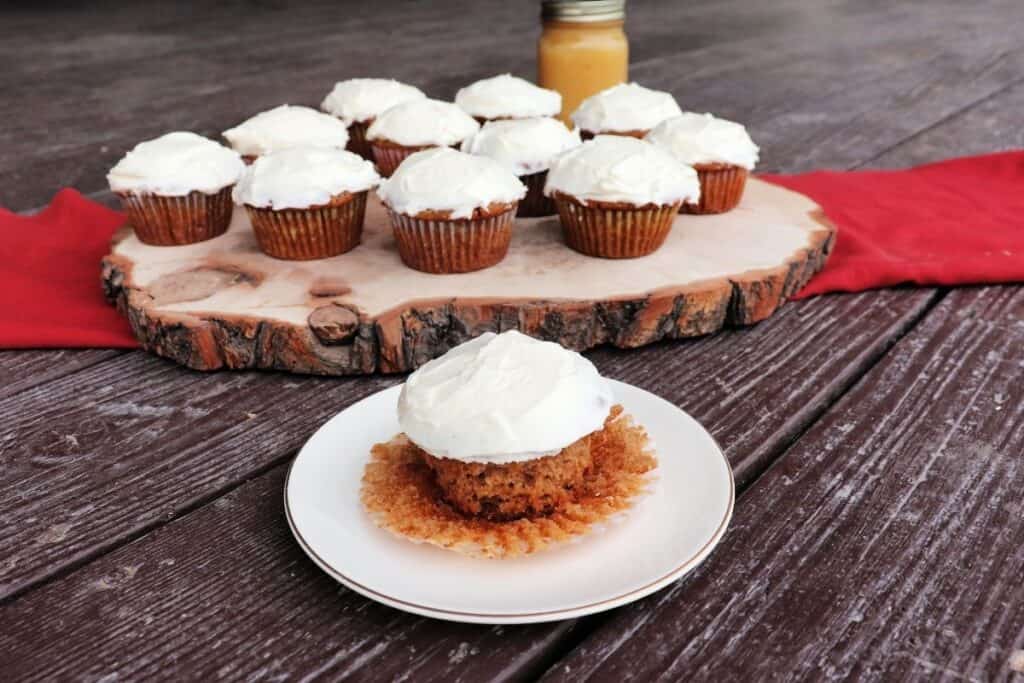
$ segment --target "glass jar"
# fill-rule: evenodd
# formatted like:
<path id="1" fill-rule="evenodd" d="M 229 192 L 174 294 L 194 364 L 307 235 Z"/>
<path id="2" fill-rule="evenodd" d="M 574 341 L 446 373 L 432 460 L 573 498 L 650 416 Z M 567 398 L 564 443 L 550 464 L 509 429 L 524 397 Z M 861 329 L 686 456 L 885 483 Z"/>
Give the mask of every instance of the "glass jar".
<path id="1" fill-rule="evenodd" d="M 629 50 L 627 37 L 623 29 L 625 13 L 625 0 L 543 0 L 542 7 L 543 29 L 538 42 L 538 82 L 540 86 L 558 91 L 563 97 L 563 106 L 560 117 L 564 123 L 570 124 L 569 116 L 586 97 L 627 80 Z"/>

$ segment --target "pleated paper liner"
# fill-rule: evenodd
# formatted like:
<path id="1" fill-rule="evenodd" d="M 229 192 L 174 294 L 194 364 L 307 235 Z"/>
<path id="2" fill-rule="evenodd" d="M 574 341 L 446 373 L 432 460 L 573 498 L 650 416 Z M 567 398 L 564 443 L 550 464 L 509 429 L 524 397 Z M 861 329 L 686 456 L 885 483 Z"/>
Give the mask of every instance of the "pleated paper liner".
<path id="1" fill-rule="evenodd" d="M 503 522 L 490 521 L 465 516 L 451 508 L 440 496 L 431 471 L 424 463 L 417 449 L 402 435 L 374 447 L 363 476 L 361 498 L 364 508 L 378 526 L 412 542 L 427 543 L 475 557 L 508 558 L 530 554 L 570 541 L 601 526 L 632 506 L 639 495 L 647 491 L 657 459 L 647 448 L 648 438 L 643 428 L 634 424 L 628 416 L 623 415 L 607 423 L 599 446 L 594 448 L 594 466 L 576 502 L 566 505 L 549 515 Z"/>
<path id="2" fill-rule="evenodd" d="M 355 121 L 348 125 L 349 140 L 346 149 L 372 162 L 374 161 L 373 151 L 370 142 L 366 137 L 366 133 L 374 119 L 363 121 Z"/>
<path id="3" fill-rule="evenodd" d="M 290 209 L 278 210 L 245 206 L 260 250 L 273 257 L 286 260 L 310 260 L 330 257 L 344 253 L 360 244 L 367 198 L 367 191 L 357 193 L 346 193 L 335 198 L 331 204 L 303 209 Z"/>
<path id="4" fill-rule="evenodd" d="M 741 200 L 749 172 L 743 167 L 722 163 L 694 164 L 700 182 L 701 194 L 699 204 L 685 203 L 680 207 L 680 213 L 695 214 L 717 214 L 726 212 L 736 207 Z"/>
<path id="5" fill-rule="evenodd" d="M 401 259 L 409 267 L 426 273 L 443 274 L 470 272 L 493 266 L 504 258 L 509 248 L 516 209 L 516 204 L 505 204 L 466 219 L 449 219 L 438 213 L 424 212 L 412 217 L 395 211 L 387 207 Z"/>
<path id="6" fill-rule="evenodd" d="M 625 203 L 592 201 L 583 203 L 563 193 L 557 193 L 554 197 L 567 245 L 580 253 L 601 258 L 633 258 L 651 254 L 663 244 L 670 231 L 679 208 L 679 204 L 634 206 Z"/>
<path id="7" fill-rule="evenodd" d="M 372 149 L 372 157 L 376 164 L 378 172 L 384 177 L 390 177 L 405 158 L 416 152 L 435 147 L 437 145 L 405 146 L 383 140 L 371 140 L 370 144 Z"/>
<path id="8" fill-rule="evenodd" d="M 580 131 L 581 139 L 584 141 L 592 139 L 599 135 L 615 135 L 631 137 L 643 139 L 649 131 L 648 129 L 640 130 L 618 131 L 602 131 L 594 132 L 582 129 Z"/>
<path id="9" fill-rule="evenodd" d="M 548 172 L 547 170 L 536 173 L 518 177 L 527 186 L 527 194 L 519 203 L 516 216 L 523 217 L 539 217 L 557 214 L 557 210 L 554 200 L 544 195 L 544 188 Z"/>
<path id="10" fill-rule="evenodd" d="M 234 207 L 229 186 L 211 195 L 196 191 L 183 196 L 162 196 L 154 194 L 119 193 L 122 206 L 139 240 L 146 244 L 158 246 L 169 246 L 191 244 L 211 239 L 225 233 L 229 225 Z"/>

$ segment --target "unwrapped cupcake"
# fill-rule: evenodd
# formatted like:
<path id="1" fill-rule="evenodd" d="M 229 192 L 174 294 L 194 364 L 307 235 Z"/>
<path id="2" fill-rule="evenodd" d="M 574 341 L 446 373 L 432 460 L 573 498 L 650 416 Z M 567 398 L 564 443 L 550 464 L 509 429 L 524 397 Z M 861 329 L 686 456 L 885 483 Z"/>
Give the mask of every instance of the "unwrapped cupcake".
<path id="1" fill-rule="evenodd" d="M 417 99 L 392 107 L 378 116 L 368 130 L 367 134 L 379 172 L 385 177 L 390 176 L 406 157 L 416 152 L 435 147 L 456 147 L 480 128 L 479 123 L 455 104 L 432 99 Z"/>
<path id="2" fill-rule="evenodd" d="M 587 255 L 608 258 L 627 258 L 651 254 L 665 242 L 682 202 L 699 202 L 700 188 L 697 174 L 692 168 L 679 163 L 667 152 L 645 141 L 631 137 L 604 135 L 588 141 L 558 157 L 549 170 L 544 193 L 555 200 L 566 242 L 571 248 Z"/>
<path id="3" fill-rule="evenodd" d="M 455 104 L 482 123 L 493 120 L 557 116 L 561 109 L 562 102 L 561 95 L 556 91 L 542 88 L 524 79 L 505 74 L 478 81 L 459 90 L 455 98 Z"/>
<path id="4" fill-rule="evenodd" d="M 644 138 L 652 143 L 667 150 L 679 161 L 695 168 L 700 180 L 702 194 L 698 203 L 685 202 L 680 211 L 698 214 L 716 214 L 732 210 L 741 200 L 747 177 L 758 161 L 759 149 L 741 124 L 715 117 L 708 113 L 702 115 L 688 112 L 659 124 Z"/>
<path id="5" fill-rule="evenodd" d="M 263 155 L 248 167 L 234 191 L 234 200 L 246 207 L 260 250 L 276 258 L 291 260 L 306 260 L 330 257 L 349 251 L 360 243 L 368 191 L 378 185 L 380 179 L 371 163 L 352 153 L 339 149 L 300 147 Z"/>
<path id="6" fill-rule="evenodd" d="M 682 113 L 673 96 L 669 93 L 646 88 L 635 83 L 612 86 L 585 99 L 570 117 L 585 140 L 601 134 L 612 134 L 642 138 L 652 129 L 666 119 L 678 116 Z"/>
<path id="7" fill-rule="evenodd" d="M 402 261 L 411 268 L 430 273 L 459 273 L 482 269 L 500 262 L 507 253 L 518 203 L 526 193 L 526 188 L 507 167 L 491 159 L 467 154 L 445 147 L 417 152 L 408 157 L 391 177 L 381 183 L 378 192 L 389 214 Z"/>
<path id="8" fill-rule="evenodd" d="M 112 168 L 107 177 L 111 190 L 118 196 L 139 240 L 147 244 L 160 246 L 181 245 L 203 241 L 223 234 L 229 226 L 233 209 L 231 193 L 245 166 L 237 153 L 213 141 L 190 132 L 173 132 L 137 145 Z"/>
<path id="9" fill-rule="evenodd" d="M 554 160 L 561 154 L 580 145 L 581 141 L 577 131 L 571 131 L 558 119 L 544 117 L 493 121 L 487 123 L 474 135 L 462 144 L 462 150 L 468 153 L 487 157 L 503 163 L 511 169 L 527 187 L 527 194 L 518 206 L 518 216 L 529 217 L 552 215 L 557 212 L 553 200 L 544 195 L 544 188 L 549 168 Z"/>
<path id="10" fill-rule="evenodd" d="M 391 107 L 416 99 L 423 99 L 427 96 L 418 88 L 390 79 L 368 78 L 355 78 L 336 83 L 321 105 L 322 110 L 342 120 L 348 126 L 349 140 L 347 149 L 360 155 L 369 160 L 373 160 L 371 145 L 366 137 L 367 129 L 379 115 Z"/>
<path id="11" fill-rule="evenodd" d="M 247 163 L 251 163 L 260 155 L 296 147 L 314 147 L 334 149 L 345 149 L 349 139 L 347 125 L 334 117 L 311 108 L 300 106 L 283 105 L 260 113 L 222 133 L 232 147 L 241 154 Z"/>

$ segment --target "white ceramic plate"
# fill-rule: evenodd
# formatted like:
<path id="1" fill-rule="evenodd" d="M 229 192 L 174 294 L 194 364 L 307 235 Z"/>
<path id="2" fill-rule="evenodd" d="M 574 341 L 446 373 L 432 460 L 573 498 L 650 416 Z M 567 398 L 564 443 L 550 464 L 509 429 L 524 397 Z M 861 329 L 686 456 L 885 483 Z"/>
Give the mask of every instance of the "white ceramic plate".
<path id="1" fill-rule="evenodd" d="M 291 466 L 285 486 L 285 511 L 291 528 L 300 545 L 316 564 L 344 585 L 372 599 L 401 610 L 446 620 L 499 624 L 542 622 L 578 617 L 626 604 L 656 591 L 684 575 L 706 557 L 723 536 L 733 511 L 734 487 L 730 466 L 711 436 L 689 415 L 657 396 L 627 384 L 613 381 L 616 399 L 650 434 L 660 463 L 651 492 L 606 527 L 592 531 L 574 542 L 522 558 L 503 560 L 470 558 L 438 547 L 406 541 L 376 527 L 363 512 L 359 498 L 361 476 L 372 446 L 399 433 L 396 413 L 399 385 L 357 402 L 327 422 L 307 442 Z"/>

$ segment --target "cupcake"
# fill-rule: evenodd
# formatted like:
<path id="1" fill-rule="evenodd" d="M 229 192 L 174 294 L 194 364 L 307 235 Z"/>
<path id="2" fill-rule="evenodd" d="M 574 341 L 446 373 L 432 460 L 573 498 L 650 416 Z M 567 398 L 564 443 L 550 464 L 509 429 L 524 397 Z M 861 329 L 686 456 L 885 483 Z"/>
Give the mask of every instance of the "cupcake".
<path id="1" fill-rule="evenodd" d="M 481 80 L 459 90 L 455 98 L 455 104 L 482 123 L 491 120 L 557 116 L 561 109 L 561 95 L 556 91 L 542 88 L 524 79 L 505 74 Z"/>
<path id="2" fill-rule="evenodd" d="M 390 442 L 376 446 L 364 474 L 361 496 L 364 507 L 377 524 L 404 537 L 476 555 L 503 557 L 533 552 L 586 531 L 589 526 L 625 509 L 646 486 L 646 475 L 658 465 L 653 455 L 645 450 L 647 437 L 614 403 L 613 389 L 589 360 L 554 343 L 536 340 L 513 330 L 500 334 L 486 333 L 431 361 L 409 376 L 398 399 L 398 422 L 404 433 Z"/>
<path id="3" fill-rule="evenodd" d="M 545 193 L 555 201 L 567 244 L 575 250 L 588 255 L 606 258 L 626 258 L 644 256 L 657 250 L 667 237 L 680 206 L 684 201 L 697 202 L 701 196 L 697 174 L 693 169 L 678 162 L 667 152 L 645 141 L 631 137 L 601 135 L 558 157 L 549 169 Z"/>
<path id="4" fill-rule="evenodd" d="M 346 149 L 349 138 L 346 124 L 334 117 L 303 106 L 282 105 L 258 114 L 222 134 L 232 147 L 242 155 L 246 163 L 252 163 L 259 155 L 296 147 L 314 147 L 336 149 Z"/>
<path id="5" fill-rule="evenodd" d="M 139 143 L 112 168 L 107 177 L 111 190 L 118 196 L 139 240 L 147 244 L 163 246 L 188 244 L 207 240 L 222 234 L 228 229 L 232 214 L 231 190 L 245 167 L 237 153 L 213 141 L 190 132 L 172 132 L 150 141 Z"/>
<path id="6" fill-rule="evenodd" d="M 662 121 L 682 114 L 680 108 L 671 94 L 646 88 L 635 83 L 616 85 L 593 95 L 584 100 L 570 117 L 585 140 L 603 133 L 641 138 Z"/>
<path id="7" fill-rule="evenodd" d="M 384 176 L 390 176 L 404 159 L 413 153 L 433 147 L 456 147 L 480 128 L 478 122 L 454 104 L 432 99 L 417 99 L 393 107 L 377 116 L 367 133 L 379 171 Z"/>
<path id="8" fill-rule="evenodd" d="M 695 167 L 700 181 L 701 191 L 699 203 L 683 202 L 681 212 L 699 214 L 716 214 L 732 210 L 741 200 L 747 177 L 758 161 L 759 149 L 741 124 L 717 118 L 710 114 L 688 113 L 659 123 L 644 139 L 670 152 L 679 162 Z"/>
<path id="9" fill-rule="evenodd" d="M 426 98 L 425 94 L 417 88 L 391 79 L 359 78 L 338 82 L 322 102 L 321 109 L 345 122 L 348 127 L 349 140 L 347 149 L 369 160 L 373 160 L 371 146 L 366 137 L 367 130 L 377 116 L 392 107 L 408 101 Z"/>
<path id="10" fill-rule="evenodd" d="M 298 147 L 260 156 L 245 172 L 234 191 L 234 200 L 246 207 L 260 250 L 273 257 L 290 260 L 306 260 L 330 257 L 349 251 L 360 243 L 368 190 L 378 185 L 380 179 L 371 163 L 352 153 L 341 149 Z"/>
<path id="11" fill-rule="evenodd" d="M 518 207 L 518 216 L 529 217 L 552 215 L 556 212 L 554 202 L 543 193 L 549 167 L 554 159 L 564 152 L 582 144 L 577 130 L 569 131 L 561 121 L 553 118 L 526 118 L 522 119 L 491 121 L 487 123 L 474 135 L 462 144 L 462 151 L 494 159 L 508 166 L 527 187 L 527 194 Z"/>
<path id="12" fill-rule="evenodd" d="M 436 148 L 415 153 L 408 157 L 391 177 L 381 183 L 378 192 L 389 214 L 402 261 L 411 268 L 430 273 L 457 273 L 483 269 L 501 261 L 508 251 L 517 204 L 526 195 L 526 188 L 507 167 L 491 159 L 467 154 L 448 148 Z"/>

